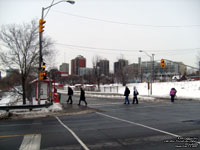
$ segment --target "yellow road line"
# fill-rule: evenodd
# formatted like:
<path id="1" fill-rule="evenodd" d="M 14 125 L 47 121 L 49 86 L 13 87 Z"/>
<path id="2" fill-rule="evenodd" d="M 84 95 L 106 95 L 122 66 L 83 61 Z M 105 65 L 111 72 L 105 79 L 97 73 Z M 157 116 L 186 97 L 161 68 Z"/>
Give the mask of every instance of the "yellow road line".
<path id="1" fill-rule="evenodd" d="M 21 136 L 34 135 L 40 135 L 38 134 L 20 134 L 16 135 L 10 135 L 0 136 L 0 138 L 5 138 L 16 137 Z"/>

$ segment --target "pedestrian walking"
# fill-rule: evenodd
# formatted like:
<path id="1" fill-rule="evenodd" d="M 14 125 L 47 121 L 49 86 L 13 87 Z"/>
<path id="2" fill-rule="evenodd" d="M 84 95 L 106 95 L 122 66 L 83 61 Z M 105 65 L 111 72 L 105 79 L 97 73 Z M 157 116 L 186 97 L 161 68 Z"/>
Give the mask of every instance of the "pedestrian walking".
<path id="1" fill-rule="evenodd" d="M 125 99 L 124 104 L 128 103 L 129 104 L 130 104 L 129 100 L 128 96 L 129 98 L 130 91 L 128 87 L 126 86 L 124 93 Z"/>
<path id="2" fill-rule="evenodd" d="M 68 97 L 69 95 L 67 102 L 68 104 L 70 101 L 70 104 L 73 104 L 72 95 L 73 97 L 73 91 L 71 87 L 68 87 Z"/>
<path id="3" fill-rule="evenodd" d="M 170 93 L 171 98 L 171 102 L 174 102 L 174 99 L 176 95 L 177 91 L 175 88 L 171 88 Z"/>
<path id="4" fill-rule="evenodd" d="M 132 104 L 134 104 L 136 100 L 136 104 L 138 104 L 138 100 L 137 95 L 138 97 L 139 93 L 135 86 L 134 87 L 133 96 L 133 100 Z"/>
<path id="5" fill-rule="evenodd" d="M 81 91 L 80 96 L 79 104 L 77 105 L 80 105 L 82 100 L 83 102 L 84 100 L 86 107 L 87 105 L 87 104 L 85 96 L 85 90 L 84 92 L 83 88 L 80 88 Z"/>

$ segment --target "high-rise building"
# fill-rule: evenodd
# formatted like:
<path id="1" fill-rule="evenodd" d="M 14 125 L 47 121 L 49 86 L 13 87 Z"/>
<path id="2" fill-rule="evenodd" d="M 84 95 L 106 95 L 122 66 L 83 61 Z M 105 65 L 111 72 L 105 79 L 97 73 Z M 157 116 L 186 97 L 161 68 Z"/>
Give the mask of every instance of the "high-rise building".
<path id="1" fill-rule="evenodd" d="M 79 74 L 80 76 L 87 75 L 92 75 L 93 73 L 93 68 L 79 68 Z"/>
<path id="2" fill-rule="evenodd" d="M 86 68 L 86 58 L 84 58 L 84 57 L 80 55 L 78 56 L 74 59 L 71 60 L 71 74 L 74 75 L 80 75 L 80 70 L 78 69 L 82 68 Z"/>
<path id="3" fill-rule="evenodd" d="M 114 64 L 114 72 L 115 74 L 119 72 L 120 71 L 122 71 L 124 67 L 128 65 L 128 60 L 123 59 L 119 59 L 117 63 L 116 61 Z"/>
<path id="4" fill-rule="evenodd" d="M 67 63 L 62 63 L 62 65 L 60 65 L 60 72 L 65 72 L 69 73 L 69 64 Z"/>
<path id="5" fill-rule="evenodd" d="M 104 60 L 100 60 L 97 64 L 98 68 L 99 67 L 101 74 L 103 74 L 107 76 L 108 74 L 109 76 L 109 61 L 105 59 Z"/>

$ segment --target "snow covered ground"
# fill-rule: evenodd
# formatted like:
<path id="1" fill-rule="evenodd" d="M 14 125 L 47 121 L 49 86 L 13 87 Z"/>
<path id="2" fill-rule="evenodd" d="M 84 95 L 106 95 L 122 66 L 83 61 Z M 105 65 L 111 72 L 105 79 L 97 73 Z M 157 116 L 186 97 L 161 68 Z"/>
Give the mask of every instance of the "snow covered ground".
<path id="1" fill-rule="evenodd" d="M 171 88 L 176 88 L 177 92 L 177 97 L 180 98 L 189 99 L 193 99 L 200 100 L 200 81 L 184 81 L 182 82 L 165 82 L 153 83 L 152 88 L 152 96 L 158 97 L 162 97 L 164 98 L 169 97 L 169 93 Z M 123 94 L 125 89 L 125 87 L 121 85 L 117 84 L 112 84 L 114 85 L 105 85 L 101 86 L 101 92 L 112 93 L 118 93 Z M 148 96 L 150 92 L 148 89 L 148 84 L 146 83 L 134 83 L 126 85 L 129 87 L 130 91 L 134 91 L 133 90 L 134 85 L 137 89 L 141 97 L 142 96 Z M 133 92 L 131 92 L 131 95 L 133 95 Z"/>
<path id="2" fill-rule="evenodd" d="M 47 108 L 38 108 L 31 111 L 27 110 L 10 110 L 9 112 L 13 113 L 12 114 L 12 115 L 19 116 L 23 116 L 24 118 L 29 117 L 37 117 L 42 116 L 40 117 L 50 114 L 48 113 L 53 113 L 64 110 L 63 109 L 62 106 L 60 103 L 54 103 L 53 105 Z M 21 95 L 18 94 L 13 92 L 6 92 L 2 98 L 0 100 L 0 106 L 18 105 L 22 105 L 22 99 Z M 4 111 L 5 110 L 0 110 L 0 119 L 5 117 L 8 116 L 8 112 Z M 33 105 L 37 105 L 37 102 L 34 97 L 33 100 Z M 45 101 L 41 101 L 41 104 L 45 104 Z M 29 103 L 27 100 L 27 104 L 29 105 Z"/>

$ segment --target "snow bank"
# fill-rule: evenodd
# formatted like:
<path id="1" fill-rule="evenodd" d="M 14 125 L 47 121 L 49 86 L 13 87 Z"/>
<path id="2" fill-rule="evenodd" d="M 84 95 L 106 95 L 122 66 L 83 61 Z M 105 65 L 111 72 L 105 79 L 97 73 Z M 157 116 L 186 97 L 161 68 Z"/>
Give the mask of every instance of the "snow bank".
<path id="1" fill-rule="evenodd" d="M 193 98 L 200 99 L 200 81 L 186 81 L 182 82 L 167 82 L 153 83 L 152 86 L 152 96 L 167 97 L 169 97 L 169 93 L 171 88 L 176 88 L 177 92 L 177 97 L 182 98 Z M 146 83 L 133 83 L 131 84 L 127 84 L 131 92 L 131 95 L 133 95 L 133 88 L 135 85 L 138 90 L 140 95 L 144 95 L 145 96 L 149 95 L 148 84 Z M 101 92 L 109 92 L 114 93 L 115 90 L 118 93 L 123 94 L 125 89 L 125 87 L 119 84 L 118 85 L 114 84 L 116 85 L 102 85 L 101 88 Z"/>
<path id="2" fill-rule="evenodd" d="M 0 119 L 4 118 L 8 116 L 8 112 L 1 110 L 0 111 Z"/>
<path id="3" fill-rule="evenodd" d="M 62 111 L 63 109 L 61 104 L 59 103 L 53 103 L 53 105 L 48 108 L 49 111 L 54 112 Z"/>
<path id="4" fill-rule="evenodd" d="M 3 93 L 5 94 L 0 101 L 0 106 L 7 106 L 17 101 L 17 99 L 18 101 L 21 96 L 19 94 L 11 92 L 5 92 L 7 93 Z"/>
<path id="5" fill-rule="evenodd" d="M 59 103 L 54 103 L 53 105 L 47 108 L 43 108 L 33 109 L 32 111 L 26 110 L 28 109 L 22 110 L 10 110 L 10 113 L 12 117 L 23 118 L 29 118 L 44 117 L 51 115 L 54 115 L 55 113 L 63 110 L 62 105 Z M 0 119 L 8 117 L 9 113 L 5 111 L 0 111 Z"/>

